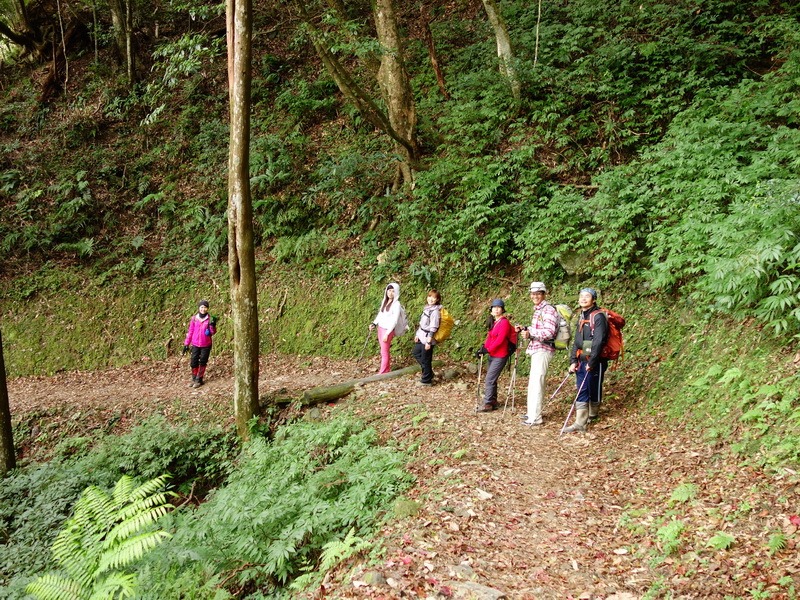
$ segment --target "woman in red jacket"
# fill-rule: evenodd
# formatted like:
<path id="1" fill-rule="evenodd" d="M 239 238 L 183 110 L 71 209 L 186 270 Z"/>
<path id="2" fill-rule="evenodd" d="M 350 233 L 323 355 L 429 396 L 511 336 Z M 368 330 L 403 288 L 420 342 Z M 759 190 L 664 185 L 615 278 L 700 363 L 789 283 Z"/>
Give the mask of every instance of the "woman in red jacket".
<path id="1" fill-rule="evenodd" d="M 514 330 L 505 315 L 505 306 L 502 299 L 494 299 L 491 304 L 491 313 L 494 318 L 494 324 L 487 334 L 486 340 L 480 350 L 475 354 L 478 359 L 484 354 L 489 355 L 485 384 L 484 404 L 477 412 L 491 412 L 497 408 L 497 382 L 509 356 L 509 347 Z"/>

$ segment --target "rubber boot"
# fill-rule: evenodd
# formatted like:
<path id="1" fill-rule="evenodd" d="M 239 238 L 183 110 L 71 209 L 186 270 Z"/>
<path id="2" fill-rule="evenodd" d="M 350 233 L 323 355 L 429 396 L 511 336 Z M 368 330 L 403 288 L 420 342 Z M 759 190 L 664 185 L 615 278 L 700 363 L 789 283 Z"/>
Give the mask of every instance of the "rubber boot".
<path id="1" fill-rule="evenodd" d="M 564 433 L 579 432 L 586 431 L 586 426 L 589 419 L 589 403 L 580 402 L 576 404 L 576 416 L 574 424 L 564 429 Z"/>
<path id="2" fill-rule="evenodd" d="M 600 402 L 589 402 L 589 419 L 593 420 L 599 418 L 599 412 Z"/>

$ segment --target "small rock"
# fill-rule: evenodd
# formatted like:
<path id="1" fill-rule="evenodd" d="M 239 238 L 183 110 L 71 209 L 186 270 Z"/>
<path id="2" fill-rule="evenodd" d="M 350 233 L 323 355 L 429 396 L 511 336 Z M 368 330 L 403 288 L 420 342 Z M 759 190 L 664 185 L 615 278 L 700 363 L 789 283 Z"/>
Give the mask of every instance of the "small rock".
<path id="1" fill-rule="evenodd" d="M 443 371 L 442 376 L 445 381 L 450 381 L 457 378 L 459 375 L 459 371 L 454 368 L 448 368 Z"/>
<path id="2" fill-rule="evenodd" d="M 507 597 L 502 591 L 470 581 L 448 581 L 442 583 L 453 591 L 453 598 L 464 600 L 497 600 L 506 599 Z"/>
<path id="3" fill-rule="evenodd" d="M 367 571 L 363 576 L 362 580 L 367 584 L 373 586 L 382 585 L 386 585 L 387 581 L 385 576 L 381 573 L 377 571 Z"/>

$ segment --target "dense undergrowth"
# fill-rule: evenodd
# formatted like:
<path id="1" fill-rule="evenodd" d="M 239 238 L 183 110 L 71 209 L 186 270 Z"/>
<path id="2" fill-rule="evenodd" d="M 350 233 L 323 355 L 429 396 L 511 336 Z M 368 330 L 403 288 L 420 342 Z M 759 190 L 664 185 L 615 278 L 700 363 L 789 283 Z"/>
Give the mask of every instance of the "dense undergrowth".
<path id="1" fill-rule="evenodd" d="M 103 555 L 101 540 L 113 540 L 105 528 L 87 528 L 88 514 L 72 523 L 73 537 L 83 541 L 62 557 L 57 566 L 48 550 L 85 486 L 109 490 L 120 476 L 154 480 L 153 473 L 169 473 L 176 509 L 159 519 L 159 527 L 170 535 L 130 569 L 116 568 L 117 575 L 135 572 L 137 597 L 154 598 L 182 597 L 211 598 L 243 597 L 260 589 L 261 597 L 279 597 L 291 585 L 299 589 L 320 579 L 326 569 L 355 552 L 367 552 L 374 544 L 369 535 L 381 520 L 391 515 L 393 503 L 412 481 L 404 469 L 406 458 L 401 450 L 378 442 L 375 431 L 345 415 L 326 422 L 307 420 L 285 426 L 269 442 L 256 431 L 253 440 L 237 454 L 231 435 L 208 426 L 170 425 L 155 417 L 124 436 L 107 438 L 94 445 L 78 439 L 65 440 L 59 457 L 43 465 L 30 465 L 6 477 L 0 495 L 0 565 L 0 598 L 23 598 L 26 585 L 45 571 L 61 572 L 82 583 L 87 593 L 99 590 L 99 583 L 116 569 L 97 569 Z M 125 520 L 123 505 L 115 510 L 106 509 L 110 523 Z M 117 532 L 117 543 L 127 541 L 126 534 Z"/>

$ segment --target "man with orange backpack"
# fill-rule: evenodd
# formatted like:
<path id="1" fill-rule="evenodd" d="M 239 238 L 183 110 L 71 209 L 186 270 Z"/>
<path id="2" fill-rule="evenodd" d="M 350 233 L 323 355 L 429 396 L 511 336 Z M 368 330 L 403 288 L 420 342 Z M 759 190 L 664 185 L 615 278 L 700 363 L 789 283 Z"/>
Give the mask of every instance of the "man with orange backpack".
<path id="1" fill-rule="evenodd" d="M 575 421 L 572 425 L 563 429 L 564 433 L 584 431 L 590 418 L 596 418 L 599 413 L 599 407 L 602 400 L 602 386 L 609 359 L 604 356 L 604 349 L 608 341 L 609 323 L 605 312 L 596 305 L 597 293 L 593 288 L 584 288 L 580 290 L 578 302 L 581 311 L 571 351 L 569 373 L 577 373 L 576 382 L 578 392 L 575 403 Z"/>

